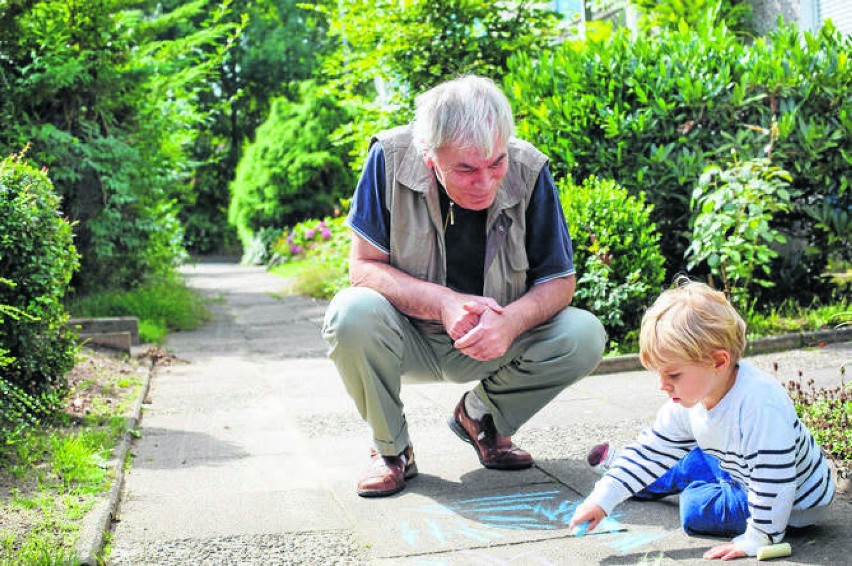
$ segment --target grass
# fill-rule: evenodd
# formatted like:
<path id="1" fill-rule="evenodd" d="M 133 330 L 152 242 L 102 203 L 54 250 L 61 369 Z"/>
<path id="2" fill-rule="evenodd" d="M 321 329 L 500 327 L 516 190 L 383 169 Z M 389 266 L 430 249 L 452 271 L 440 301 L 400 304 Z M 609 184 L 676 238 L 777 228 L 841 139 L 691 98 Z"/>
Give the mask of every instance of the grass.
<path id="1" fill-rule="evenodd" d="M 109 290 L 71 299 L 66 306 L 68 312 L 75 317 L 136 316 L 139 320 L 140 341 L 161 346 L 170 331 L 187 330 L 197 327 L 210 318 L 203 299 L 187 287 L 178 276 L 153 279 L 134 289 L 127 291 Z"/>
<path id="2" fill-rule="evenodd" d="M 69 375 L 69 397 L 64 409 L 40 427 L 33 427 L 11 444 L 0 446 L 0 566 L 27 564 L 78 564 L 74 549 L 83 518 L 109 487 L 112 479 L 108 462 L 117 443 L 126 431 L 125 413 L 140 393 L 143 377 L 132 362 L 90 352 L 84 350 Z"/>
<path id="3" fill-rule="evenodd" d="M 847 298 L 842 297 L 835 302 L 824 304 L 815 303 L 804 306 L 795 303 L 791 300 L 787 300 L 779 306 L 766 313 L 754 311 L 745 313 L 750 337 L 755 338 L 790 333 L 838 328 L 849 324 L 852 319 L 852 309 Z"/>
<path id="4" fill-rule="evenodd" d="M 84 517 L 111 484 L 110 459 L 117 443 L 127 431 L 125 414 L 138 397 L 143 379 L 130 360 L 120 360 L 106 354 L 83 350 L 74 369 L 67 374 L 69 394 L 61 405 L 62 410 L 37 426 L 30 426 L 21 434 L 11 436 L 9 444 L 0 444 L 0 566 L 27 564 L 78 564 L 73 549 Z M 130 291 L 106 291 L 72 299 L 65 307 L 72 316 L 83 317 L 112 316 L 137 316 L 140 321 L 140 337 L 145 342 L 161 345 L 168 331 L 194 329 L 209 318 L 204 299 L 190 289 L 176 276 L 152 280 Z"/>

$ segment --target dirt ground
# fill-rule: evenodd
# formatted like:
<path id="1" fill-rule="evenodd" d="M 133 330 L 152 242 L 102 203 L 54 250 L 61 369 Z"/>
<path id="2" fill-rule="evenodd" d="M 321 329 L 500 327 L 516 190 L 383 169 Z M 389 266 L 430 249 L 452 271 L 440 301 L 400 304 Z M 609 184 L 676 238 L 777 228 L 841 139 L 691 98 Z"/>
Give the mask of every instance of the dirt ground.
<path id="1" fill-rule="evenodd" d="M 66 375 L 70 392 L 62 411 L 67 415 L 67 424 L 59 426 L 70 434 L 84 422 L 85 416 L 90 414 L 105 415 L 126 414 L 136 400 L 144 375 L 140 368 L 154 361 L 164 362 L 169 356 L 155 349 L 147 352 L 139 359 L 116 353 L 83 349 L 74 368 Z M 14 456 L 12 460 L 0 460 L 0 557 L 4 545 L 14 537 L 18 542 L 34 528 L 43 528 L 45 521 L 46 510 L 41 508 L 44 503 L 32 504 L 51 498 L 54 505 L 62 507 L 64 499 L 50 489 L 45 490 L 43 485 L 61 480 L 46 462 L 37 463 L 36 469 L 21 472 L 19 467 L 16 471 Z M 23 444 L 19 447 L 13 450 L 23 450 Z"/>

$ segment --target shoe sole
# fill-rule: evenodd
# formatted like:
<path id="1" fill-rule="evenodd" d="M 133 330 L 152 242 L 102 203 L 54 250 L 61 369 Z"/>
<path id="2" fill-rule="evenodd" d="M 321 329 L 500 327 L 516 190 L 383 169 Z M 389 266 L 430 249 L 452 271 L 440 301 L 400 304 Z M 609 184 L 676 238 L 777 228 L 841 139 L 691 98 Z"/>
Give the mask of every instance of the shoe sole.
<path id="1" fill-rule="evenodd" d="M 357 495 L 367 498 L 391 496 L 405 489 L 406 485 L 404 482 L 402 485 L 397 488 L 386 490 L 356 490 Z M 405 472 L 403 480 L 408 480 L 413 478 L 419 474 L 415 461 Z"/>
<path id="2" fill-rule="evenodd" d="M 533 466 L 534 462 L 530 462 L 529 464 L 513 465 L 507 465 L 491 464 L 484 461 L 479 451 L 467 432 L 457 420 L 453 417 L 449 417 L 447 422 L 451 430 L 460 438 L 472 446 L 482 466 L 489 469 L 502 470 L 518 470 L 527 469 Z"/>

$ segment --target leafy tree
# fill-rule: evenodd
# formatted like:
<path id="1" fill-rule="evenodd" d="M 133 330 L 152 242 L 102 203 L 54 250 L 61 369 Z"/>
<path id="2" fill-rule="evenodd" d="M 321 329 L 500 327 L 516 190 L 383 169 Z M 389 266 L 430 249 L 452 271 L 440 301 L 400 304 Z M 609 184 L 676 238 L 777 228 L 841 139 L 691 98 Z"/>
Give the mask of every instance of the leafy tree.
<path id="1" fill-rule="evenodd" d="M 852 39 L 827 24 L 818 34 L 802 33 L 790 25 L 746 45 L 724 25 L 694 28 L 662 29 L 658 33 L 619 31 L 604 39 L 584 42 L 565 42 L 533 60 L 523 52 L 510 59 L 504 86 L 519 117 L 518 132 L 551 156 L 555 176 L 570 175 L 575 180 L 597 175 L 614 179 L 634 196 L 643 191 L 654 208 L 652 219 L 660 227 L 661 245 L 669 277 L 685 268 L 684 254 L 692 238 L 690 197 L 705 167 L 735 150 L 743 160 L 766 158 L 792 175 L 792 209 L 776 214 L 773 224 L 793 245 L 771 263 L 772 278 L 785 284 L 772 288 L 756 287 L 748 290 L 768 303 L 791 295 L 806 300 L 830 291 L 830 287 L 817 283 L 831 253 L 850 258 L 848 211 L 852 209 L 847 172 L 852 164 L 850 148 L 852 73 Z"/>
<path id="2" fill-rule="evenodd" d="M 617 350 L 626 343 L 636 344 L 636 329 L 640 327 L 642 313 L 659 293 L 665 276 L 664 260 L 659 247 L 660 235 L 655 224 L 651 220 L 652 206 L 646 204 L 644 193 L 632 196 L 614 181 L 591 176 L 576 186 L 568 176 L 559 180 L 557 186 L 574 248 L 574 262 L 579 278 L 574 303 L 597 314 L 604 325 L 610 338 L 610 348 Z"/>
<path id="3" fill-rule="evenodd" d="M 733 30 L 743 33 L 749 32 L 751 27 L 752 6 L 750 0 L 631 0 L 641 11 L 640 25 L 646 28 L 655 29 L 677 29 L 681 24 L 693 28 L 702 23 L 718 24 L 723 23 Z"/>
<path id="4" fill-rule="evenodd" d="M 171 269 L 182 253 L 178 206 L 194 167 L 186 152 L 205 116 L 198 104 L 198 93 L 204 88 L 239 26 L 220 22 L 229 7 L 204 0 L 193 0 L 165 12 L 162 5 L 130 0 L 45 0 L 3 4 L 0 8 L 0 83 L 4 89 L 0 111 L 0 150 L 15 151 L 31 142 L 30 159 L 50 168 L 51 178 L 63 198 L 64 211 L 73 221 L 82 264 L 77 285 L 82 288 L 135 284 L 148 272 Z"/>
<path id="5" fill-rule="evenodd" d="M 324 49 L 326 29 L 324 18 L 319 12 L 300 8 L 296 0 L 234 0 L 229 20 L 237 22 L 244 16 L 247 21 L 239 40 L 234 43 L 222 59 L 219 72 L 213 77 L 210 87 L 198 94 L 201 107 L 210 109 L 211 115 L 193 145 L 192 156 L 200 165 L 191 182 L 192 190 L 188 192 L 180 217 L 185 228 L 188 249 L 197 253 L 225 252 L 235 244 L 235 233 L 226 218 L 230 197 L 228 185 L 233 180 L 244 146 L 254 139 L 256 129 L 268 116 L 271 99 L 282 96 L 298 97 L 298 82 L 310 78 Z"/>
<path id="6" fill-rule="evenodd" d="M 336 146 L 330 141 L 330 134 L 349 118 L 345 109 L 338 101 L 318 88 L 310 81 L 302 85 L 299 101 L 292 102 L 284 97 L 274 100 L 268 120 L 258 128 L 255 141 L 247 147 L 238 167 L 236 177 L 232 185 L 232 198 L 229 210 L 229 220 L 237 229 L 244 248 L 248 251 L 255 235 L 265 228 L 278 228 L 292 225 L 307 218 L 324 216 L 332 211 L 340 199 L 352 191 L 353 175 L 343 159 L 348 148 Z"/>
<path id="7" fill-rule="evenodd" d="M 488 3 L 477 0 L 337 0 L 318 4 L 315 9 L 325 14 L 329 22 L 329 33 L 338 47 L 324 58 L 324 70 L 336 92 L 345 92 L 348 101 L 357 111 L 352 125 L 339 133 L 345 140 L 354 141 L 353 150 L 362 155 L 366 150 L 365 140 L 378 129 L 407 121 L 411 116 L 413 98 L 419 93 L 443 81 L 465 73 L 478 73 L 498 80 L 505 72 L 506 62 L 512 54 L 522 51 L 534 57 L 560 33 L 558 15 L 542 7 L 541 2 L 506 0 Z M 353 159 L 353 167 L 360 167 L 361 159 Z"/>

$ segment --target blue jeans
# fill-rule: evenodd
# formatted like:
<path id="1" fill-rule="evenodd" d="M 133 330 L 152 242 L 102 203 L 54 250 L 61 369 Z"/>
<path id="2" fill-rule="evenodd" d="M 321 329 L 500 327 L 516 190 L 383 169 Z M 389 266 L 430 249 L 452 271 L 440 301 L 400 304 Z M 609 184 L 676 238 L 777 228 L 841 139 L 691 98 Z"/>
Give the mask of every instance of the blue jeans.
<path id="1" fill-rule="evenodd" d="M 690 535 L 705 535 L 729 537 L 738 535 L 744 532 L 749 514 L 746 491 L 729 474 L 720 468 L 718 460 L 697 448 L 691 451 L 659 479 L 636 495 L 636 499 L 651 500 L 679 493 L 679 503 L 681 524 L 685 532 Z"/>

